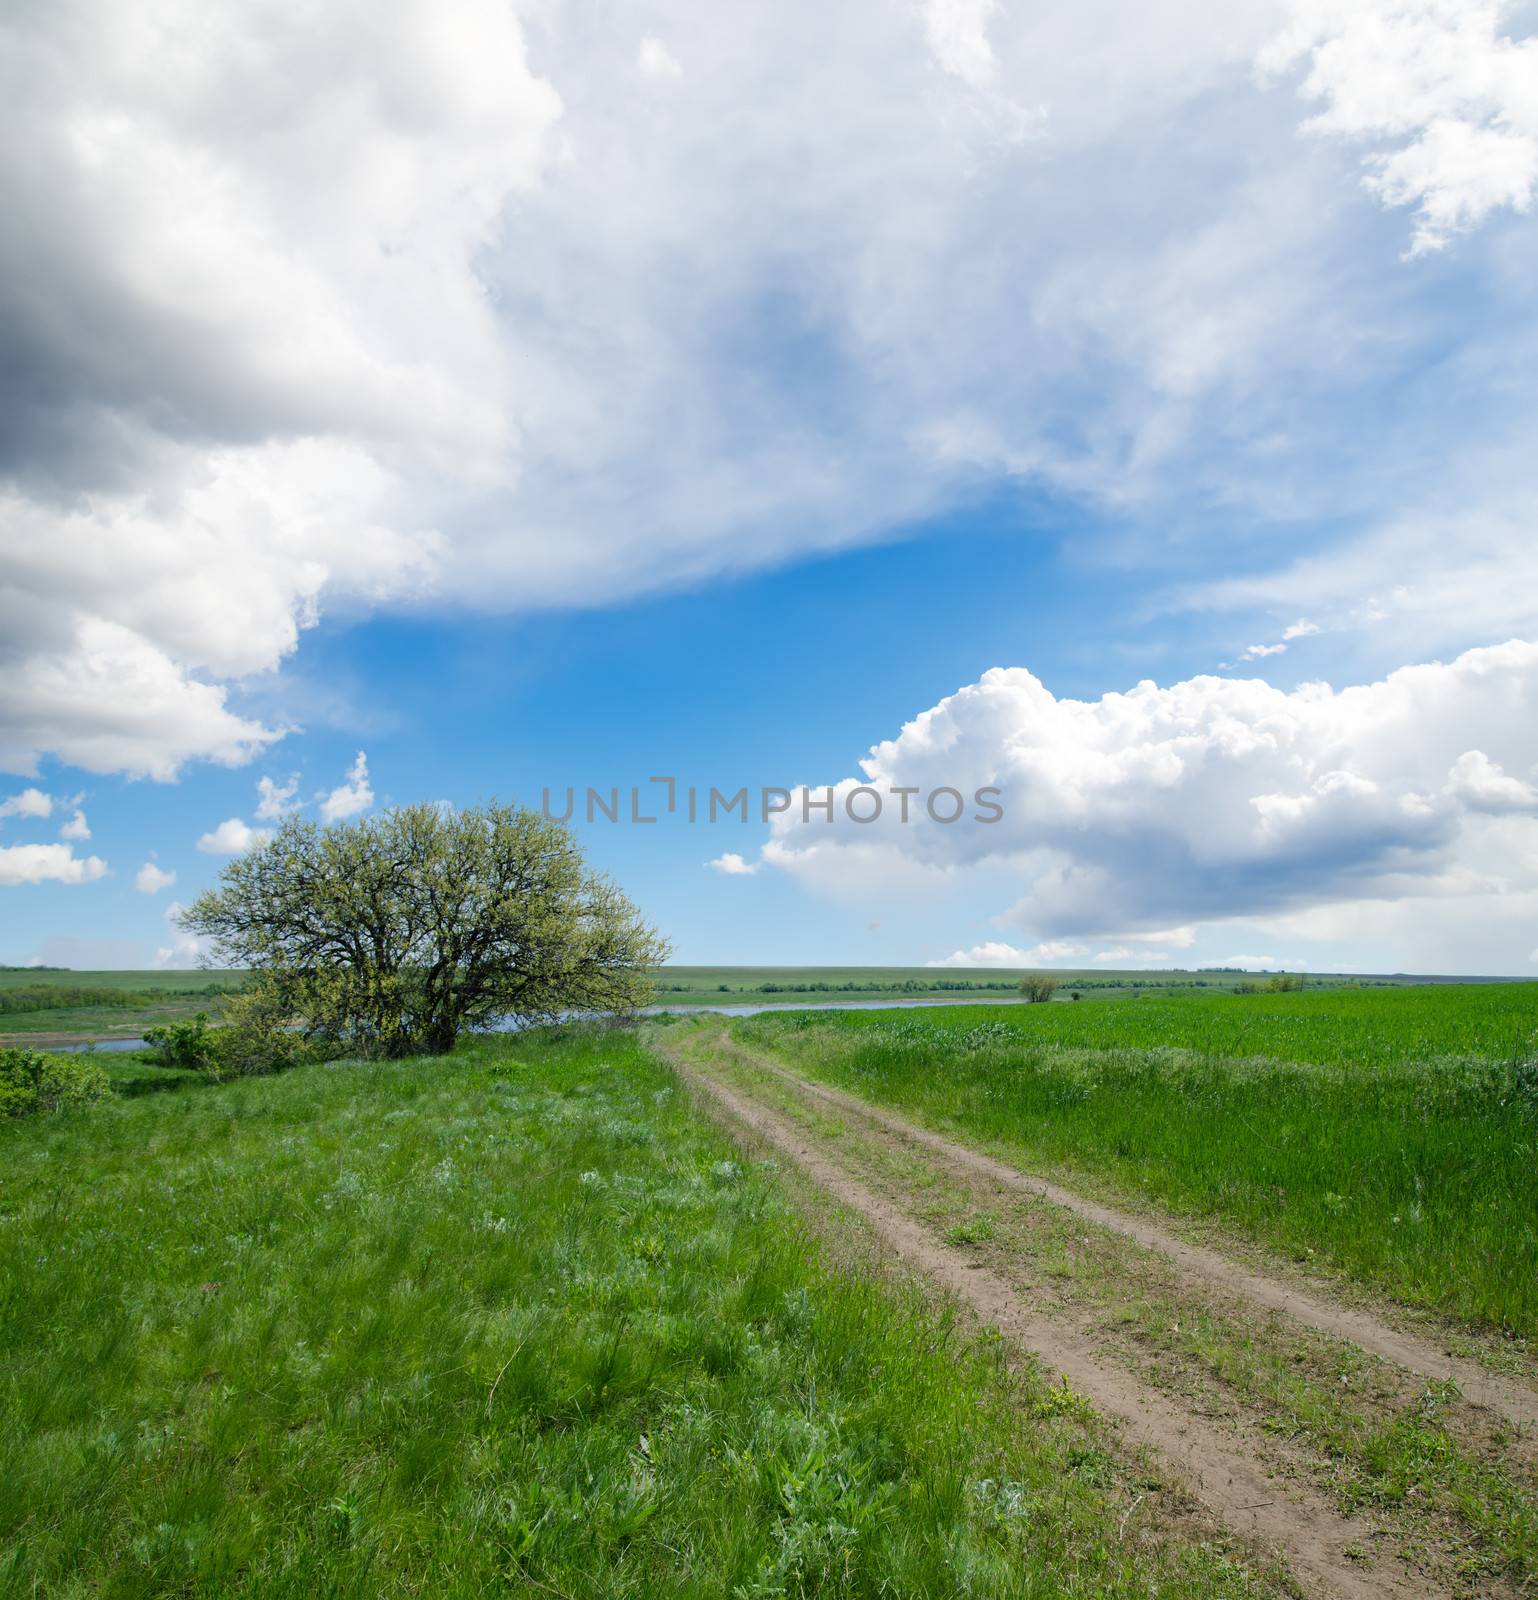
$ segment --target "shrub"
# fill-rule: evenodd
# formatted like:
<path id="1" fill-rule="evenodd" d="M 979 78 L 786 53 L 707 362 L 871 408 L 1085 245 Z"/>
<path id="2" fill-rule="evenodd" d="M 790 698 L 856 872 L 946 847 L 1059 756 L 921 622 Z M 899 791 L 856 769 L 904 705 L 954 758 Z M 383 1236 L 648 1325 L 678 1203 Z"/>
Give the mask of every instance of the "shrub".
<path id="1" fill-rule="evenodd" d="M 175 1022 L 144 1030 L 145 1042 L 154 1048 L 157 1065 L 214 1073 L 217 1065 L 217 1030 L 210 1028 L 207 1013 L 199 1012 L 193 1019 Z"/>
<path id="2" fill-rule="evenodd" d="M 92 1060 L 21 1049 L 0 1048 L 0 1116 L 20 1116 L 91 1104 L 111 1096 L 112 1090 L 105 1070 Z"/>
<path id="3" fill-rule="evenodd" d="M 340 1050 L 311 1037 L 295 1025 L 291 1012 L 276 984 L 263 979 L 229 1002 L 225 1009 L 225 1026 L 215 1030 L 215 1050 L 218 1075 L 235 1077 L 266 1075 L 333 1056 Z"/>
<path id="4" fill-rule="evenodd" d="M 1025 976 L 1020 979 L 1019 988 L 1023 998 L 1032 1003 L 1045 1003 L 1051 1000 L 1054 994 L 1060 986 L 1060 980 L 1054 976 L 1038 974 Z"/>
<path id="5" fill-rule="evenodd" d="M 270 1074 L 337 1054 L 337 1049 L 323 1045 L 294 1025 L 290 1008 L 284 1001 L 276 985 L 261 980 L 230 1000 L 224 1011 L 224 1026 L 211 1027 L 206 1013 L 198 1013 L 195 1018 L 145 1030 L 145 1040 L 155 1048 L 157 1064 L 201 1072 L 213 1080 Z"/>

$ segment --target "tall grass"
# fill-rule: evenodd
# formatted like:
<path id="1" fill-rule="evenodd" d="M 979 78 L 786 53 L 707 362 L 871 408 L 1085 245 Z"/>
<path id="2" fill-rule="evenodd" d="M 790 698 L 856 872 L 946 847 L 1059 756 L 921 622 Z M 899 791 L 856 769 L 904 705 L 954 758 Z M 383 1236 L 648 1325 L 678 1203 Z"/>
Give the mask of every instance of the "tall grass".
<path id="1" fill-rule="evenodd" d="M 743 1161 L 683 1103 L 669 1074 L 626 1035 L 578 1033 L 481 1042 L 448 1061 L 338 1065 L 113 1104 L 0 1132 L 0 1592 L 123 1595 L 551 1594 L 575 1596 L 1210 1595 L 1252 1592 L 1241 1572 L 1203 1545 L 1112 1538 L 1137 1497 L 1060 1394 L 1006 1372 L 988 1341 L 970 1342 L 919 1298 L 825 1266 L 770 1172 Z"/>
<path id="2" fill-rule="evenodd" d="M 736 1024 L 741 1036 L 780 1051 L 816 1074 L 979 1139 L 1011 1147 L 1025 1161 L 1094 1174 L 1179 1212 L 1216 1217 L 1293 1256 L 1346 1271 L 1408 1302 L 1473 1322 L 1538 1334 L 1538 1065 L 1528 1053 L 1538 1015 L 1538 988 L 1503 986 L 1138 1002 L 1115 1008 L 1036 1007 L 1008 1013 L 981 1007 L 919 1016 L 765 1016 Z"/>
<path id="3" fill-rule="evenodd" d="M 130 1008 L 147 1006 L 153 1003 L 148 995 L 121 988 L 83 986 L 58 983 L 40 984 L 23 987 L 0 987 L 0 1015 L 67 1008 L 88 1007 Z"/>

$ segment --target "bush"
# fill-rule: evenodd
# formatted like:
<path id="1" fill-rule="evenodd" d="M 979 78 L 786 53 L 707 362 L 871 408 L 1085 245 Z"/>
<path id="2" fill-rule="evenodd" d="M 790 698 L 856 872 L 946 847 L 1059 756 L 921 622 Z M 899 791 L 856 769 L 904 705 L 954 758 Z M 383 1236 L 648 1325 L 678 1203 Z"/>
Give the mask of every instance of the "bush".
<path id="1" fill-rule="evenodd" d="M 236 1077 L 266 1075 L 337 1055 L 340 1049 L 320 1042 L 295 1025 L 290 1008 L 276 985 L 263 979 L 230 1001 L 224 1012 L 226 1025 L 214 1031 L 218 1075 Z"/>
<path id="2" fill-rule="evenodd" d="M 192 1019 L 146 1030 L 144 1039 L 156 1049 L 155 1064 L 201 1072 L 213 1080 L 269 1074 L 325 1058 L 336 1052 L 319 1044 L 293 1025 L 289 1010 L 272 984 L 260 982 L 230 1000 L 224 1011 L 224 1026 L 211 1027 L 206 1013 L 199 1013 Z"/>
<path id="3" fill-rule="evenodd" d="M 199 1012 L 192 1020 L 174 1022 L 145 1030 L 144 1041 L 154 1049 L 156 1065 L 214 1073 L 217 1065 L 217 1035 L 220 1030 L 210 1028 L 207 1013 Z"/>
<path id="4" fill-rule="evenodd" d="M 1278 974 L 1262 983 L 1250 981 L 1235 985 L 1232 992 L 1237 995 L 1245 995 L 1301 992 L 1305 987 L 1305 981 L 1301 975 L 1289 974 Z"/>
<path id="5" fill-rule="evenodd" d="M 111 1096 L 111 1086 L 104 1068 L 89 1059 L 56 1055 L 24 1049 L 0 1048 L 0 1116 L 21 1116 L 91 1104 Z"/>
<path id="6" fill-rule="evenodd" d="M 1020 993 L 1030 1003 L 1048 1003 L 1060 986 L 1060 979 L 1049 975 L 1028 975 L 1020 979 L 1019 985 Z"/>

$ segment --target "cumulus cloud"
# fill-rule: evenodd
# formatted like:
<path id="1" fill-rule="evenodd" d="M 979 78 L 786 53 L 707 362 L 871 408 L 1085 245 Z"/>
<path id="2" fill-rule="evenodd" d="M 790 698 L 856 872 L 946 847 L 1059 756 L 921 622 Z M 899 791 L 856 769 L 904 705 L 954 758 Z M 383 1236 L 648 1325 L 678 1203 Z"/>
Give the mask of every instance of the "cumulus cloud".
<path id="1" fill-rule="evenodd" d="M 53 844 L 26 844 L 0 848 L 0 887 L 49 882 L 72 885 L 93 882 L 108 873 L 107 863 L 97 856 L 77 857 L 69 843 Z"/>
<path id="2" fill-rule="evenodd" d="M 170 902 L 164 913 L 164 922 L 168 943 L 157 948 L 153 964 L 158 968 L 193 968 L 202 964 L 208 952 L 208 948 L 203 938 L 187 933 L 179 923 L 185 908 L 180 902 Z"/>
<path id="3" fill-rule="evenodd" d="M 19 625 L 0 630 L 0 765 L 28 771 L 43 750 L 83 768 L 170 777 L 190 757 L 245 761 L 277 733 L 232 710 L 220 681 L 274 667 L 327 597 L 381 598 L 419 590 L 437 549 L 430 519 L 413 505 L 418 487 L 446 474 L 471 485 L 496 479 L 517 426 L 504 404 L 492 307 L 475 264 L 508 197 L 536 181 L 559 98 L 527 69 L 519 23 L 497 0 L 401 0 L 378 13 L 347 4 L 303 15 L 277 3 L 257 3 L 213 29 L 191 0 L 160 0 L 130 15 L 96 0 L 72 0 L 29 17 L 9 34 L 0 191 L 8 218 L 0 318 L 9 353 L 0 443 L 0 514 L 7 526 L 6 574 Z"/>
<path id="4" fill-rule="evenodd" d="M 292 774 L 286 783 L 280 785 L 269 776 L 264 775 L 259 778 L 257 784 L 259 798 L 255 813 L 258 821 L 273 821 L 278 820 L 298 809 L 301 803 L 296 799 L 299 783 L 298 774 Z"/>
<path id="5" fill-rule="evenodd" d="M 680 78 L 683 74 L 681 64 L 663 42 L 651 35 L 643 39 L 637 55 L 637 70 L 645 77 L 655 80 L 667 80 Z"/>
<path id="6" fill-rule="evenodd" d="M 1489 875 L 1470 866 L 1488 827 L 1517 829 L 1496 853 L 1516 885 L 1538 878 L 1538 796 L 1513 774 L 1538 767 L 1538 644 L 1517 641 L 1468 652 L 1455 660 L 1403 668 L 1378 682 L 1336 690 L 1317 682 L 1287 692 L 1260 681 L 1198 677 L 1162 688 L 1149 681 L 1094 701 L 1059 700 L 1026 669 L 995 669 L 913 720 L 862 763 L 865 782 L 882 789 L 998 786 L 1006 815 L 998 824 L 853 825 L 803 820 L 793 811 L 777 819 L 764 858 L 816 885 L 839 855 L 858 853 L 867 871 L 879 872 L 882 850 L 934 872 L 953 874 L 980 867 L 1025 886 L 1009 918 L 1054 940 L 1102 936 L 1189 949 L 1194 924 L 1444 886 L 1447 893 L 1467 892 Z"/>
<path id="7" fill-rule="evenodd" d="M 0 802 L 0 819 L 13 816 L 31 818 L 46 818 L 50 816 L 54 803 L 52 797 L 38 789 L 30 787 Z"/>
<path id="8" fill-rule="evenodd" d="M 1481 750 L 1463 752 L 1450 769 L 1447 792 L 1461 801 L 1471 810 L 1499 814 L 1538 815 L 1538 788 L 1505 772 Z"/>
<path id="9" fill-rule="evenodd" d="M 1000 941 L 987 941 L 964 950 L 958 949 L 947 957 L 926 962 L 927 967 L 946 968 L 996 967 L 1003 968 L 1035 967 L 1086 955 L 1089 947 L 1066 941 L 1047 941 L 1027 949 L 1019 949 Z"/>
<path id="10" fill-rule="evenodd" d="M 755 875 L 760 869 L 761 863 L 748 863 L 740 853 L 728 851 L 706 863 L 710 868 L 724 875 L 733 876 Z"/>
<path id="11" fill-rule="evenodd" d="M 1388 146 L 1369 153 L 1366 186 L 1387 205 L 1418 207 L 1412 254 L 1437 251 L 1502 207 L 1527 211 L 1538 176 L 1538 40 L 1514 38 L 1501 30 L 1519 11 L 1513 0 L 1357 0 L 1345 6 L 1334 0 L 1293 0 L 1291 24 L 1260 56 L 1262 70 L 1276 74 L 1304 62 L 1303 96 L 1324 106 L 1306 125 L 1313 132 Z"/>
<path id="12" fill-rule="evenodd" d="M 62 825 L 59 832 L 59 837 L 65 840 L 79 842 L 88 841 L 91 837 L 91 831 L 83 811 L 75 808 L 69 820 Z"/>
<path id="13" fill-rule="evenodd" d="M 996 75 L 997 62 L 988 38 L 988 23 L 998 7 L 998 0 L 927 0 L 924 10 L 926 34 L 933 57 L 943 69 L 976 88 L 990 87 Z"/>
<path id="14" fill-rule="evenodd" d="M 369 809 L 374 802 L 374 794 L 369 782 L 366 754 L 359 750 L 344 783 L 329 792 L 320 802 L 320 814 L 323 821 L 328 824 L 353 817 Z"/>
<path id="15" fill-rule="evenodd" d="M 219 855 L 240 854 L 266 843 L 272 838 L 271 831 L 253 828 L 242 819 L 233 817 L 223 821 L 214 829 L 200 836 L 197 842 L 197 849 L 205 853 Z"/>
<path id="16" fill-rule="evenodd" d="M 152 861 L 142 864 L 135 877 L 134 886 L 138 892 L 149 895 L 154 895 L 173 885 L 176 880 L 176 872 L 162 869 Z"/>
<path id="17" fill-rule="evenodd" d="M 47 754 L 88 770 L 170 778 L 193 759 L 241 764 L 271 746 L 289 719 L 254 715 L 241 690 L 288 659 L 323 610 L 418 602 L 503 609 L 605 602 L 889 535 L 1001 476 L 1140 516 L 1154 551 L 1170 496 L 1291 517 L 1308 444 L 1342 436 L 1318 391 L 1381 378 L 1376 351 L 1445 351 L 1443 326 L 1364 257 L 1331 171 L 1299 149 L 1286 97 L 1255 86 L 1251 64 L 1278 26 L 1272 0 L 1006 9 L 989 0 L 659 6 L 640 45 L 583 8 L 540 9 L 535 67 L 517 13 L 496 0 L 394 0 L 385 8 L 246 5 L 211 29 L 193 0 L 67 0 L 27 10 L 11 29 L 0 117 L 0 338 L 0 514 L 8 528 L 0 595 L 0 768 L 32 774 Z M 1483 349 L 1520 367 L 1531 291 L 1516 273 L 1493 284 Z M 1329 64 L 1331 41 L 1302 13 L 1277 58 Z M 1386 435 L 1340 472 L 1377 485 L 1382 462 L 1421 459 Z M 1457 115 L 1504 139 L 1499 115 L 1457 91 Z M 1452 388 L 1447 412 L 1476 437 L 1486 413 Z M 1528 390 L 1513 382 L 1499 404 L 1531 417 Z"/>

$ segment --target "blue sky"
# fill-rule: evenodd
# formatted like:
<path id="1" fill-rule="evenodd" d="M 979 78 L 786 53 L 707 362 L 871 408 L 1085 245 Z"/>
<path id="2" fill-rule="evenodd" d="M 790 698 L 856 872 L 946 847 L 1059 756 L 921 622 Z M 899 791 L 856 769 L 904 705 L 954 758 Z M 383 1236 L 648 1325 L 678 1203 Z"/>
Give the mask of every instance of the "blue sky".
<path id="1" fill-rule="evenodd" d="M 540 799 L 542 787 L 639 784 L 998 787 L 1007 816 L 998 827 L 839 823 L 578 825 L 585 843 L 692 962 L 1199 965 L 1538 973 L 1538 571 L 1533 468 L 1538 62 L 1531 6 L 1418 0 L 1131 6 L 1112 0 L 1058 14 L 975 0 L 903 8 L 663 5 L 578 15 L 480 0 L 308 17 L 273 2 L 200 29 L 194 7 L 160 0 L 136 19 L 76 0 L 17 33 L 1 186 L 16 228 L 0 303 L 8 350 L 0 488 L 0 961 L 132 966 L 193 960 L 173 911 L 287 808 L 325 819 L 416 800 Z"/>

